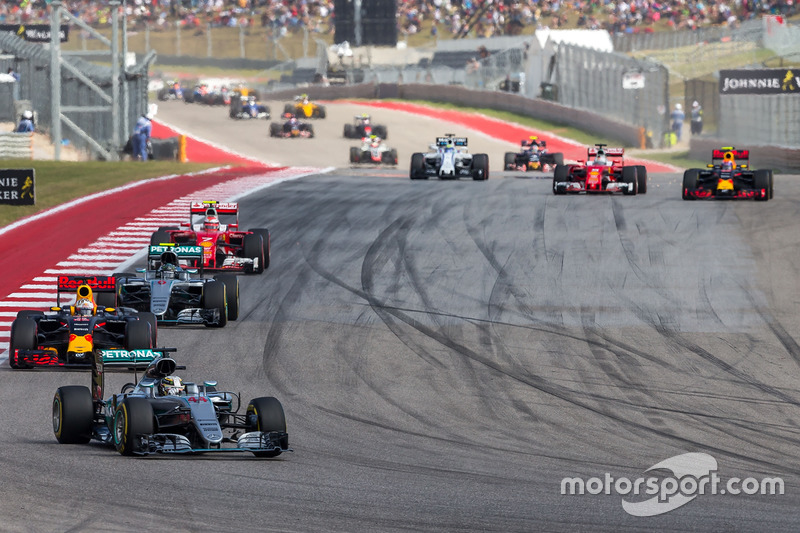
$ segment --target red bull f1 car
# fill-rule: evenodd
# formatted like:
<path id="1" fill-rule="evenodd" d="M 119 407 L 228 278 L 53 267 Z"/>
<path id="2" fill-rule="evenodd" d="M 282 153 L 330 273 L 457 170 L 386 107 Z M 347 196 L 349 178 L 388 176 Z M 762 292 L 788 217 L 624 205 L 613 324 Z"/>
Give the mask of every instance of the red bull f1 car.
<path id="1" fill-rule="evenodd" d="M 530 138 L 521 140 L 521 151 L 516 153 L 512 152 L 506 152 L 504 160 L 504 165 L 506 170 L 531 171 L 531 170 L 548 171 L 556 165 L 564 165 L 563 153 L 550 153 L 547 149 L 546 141 L 540 140 L 535 136 L 531 136 Z"/>
<path id="2" fill-rule="evenodd" d="M 118 349 L 137 350 L 148 349 L 155 345 L 157 338 L 156 320 L 154 314 L 114 307 L 115 279 L 110 276 L 58 276 L 56 305 L 47 312 L 34 310 L 20 310 L 11 325 L 9 364 L 14 369 L 38 367 L 67 368 L 88 368 L 91 364 L 91 354 L 94 349 Z M 63 292 L 75 292 L 77 297 L 72 305 L 62 304 Z"/>
<path id="3" fill-rule="evenodd" d="M 314 138 L 314 128 L 312 124 L 300 121 L 294 114 L 286 113 L 284 116 L 285 120 L 283 124 L 274 122 L 270 123 L 269 133 L 270 137 L 287 138 Z"/>
<path id="4" fill-rule="evenodd" d="M 756 201 L 767 201 L 773 197 L 773 170 L 752 170 L 749 166 L 749 150 L 738 150 L 732 147 L 724 147 L 712 151 L 712 163 L 707 165 L 707 169 L 690 169 L 685 171 L 683 179 L 683 187 L 682 196 L 684 200 L 707 199 L 752 199 Z"/>
<path id="5" fill-rule="evenodd" d="M 620 192 L 626 195 L 644 194 L 647 190 L 647 172 L 645 166 L 625 166 L 623 160 L 624 148 L 607 148 L 605 144 L 597 144 L 587 149 L 587 160 L 568 165 L 556 165 L 554 172 L 553 185 L 553 192 L 557 195 L 572 193 L 613 193 Z"/>
<path id="6" fill-rule="evenodd" d="M 164 357 L 165 353 L 175 349 L 161 349 L 155 351 L 140 380 L 124 386 L 120 392 L 105 398 L 104 376 L 108 363 L 138 365 L 136 354 L 121 350 L 96 350 L 92 358 L 92 387 L 75 385 L 58 387 L 52 405 L 52 425 L 57 441 L 62 444 L 86 444 L 93 440 L 112 446 L 122 455 L 185 454 L 232 452 L 248 452 L 259 458 L 273 458 L 289 450 L 284 410 L 281 404 L 275 397 L 258 397 L 248 403 L 245 411 L 240 413 L 241 399 L 238 393 L 217 390 L 217 381 L 206 381 L 202 384 L 185 382 L 173 374 L 179 367 L 173 358 Z"/>
<path id="7" fill-rule="evenodd" d="M 239 272 L 259 274 L 269 267 L 270 257 L 270 234 L 268 229 L 260 228 L 246 230 L 239 230 L 238 203 L 232 202 L 203 201 L 190 203 L 190 218 L 188 223 L 182 223 L 180 228 L 168 226 L 162 227 L 151 235 L 151 245 L 170 244 L 200 246 L 203 250 L 202 259 L 190 260 L 188 267 L 217 272 Z"/>

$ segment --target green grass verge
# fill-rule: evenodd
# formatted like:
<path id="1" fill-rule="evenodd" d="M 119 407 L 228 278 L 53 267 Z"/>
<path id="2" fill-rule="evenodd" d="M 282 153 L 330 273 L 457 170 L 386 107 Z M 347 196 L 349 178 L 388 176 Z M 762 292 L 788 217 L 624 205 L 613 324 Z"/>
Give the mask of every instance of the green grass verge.
<path id="1" fill-rule="evenodd" d="M 17 160 L 2 160 L 2 168 L 35 168 L 36 206 L 20 206 L 0 205 L 0 227 L 5 226 L 21 218 L 87 195 L 106 190 L 132 182 L 174 174 L 184 174 L 218 166 L 204 163 L 182 163 L 170 161 L 150 161 L 146 163 L 132 161 L 116 162 L 93 161 L 89 162 L 69 162 Z"/>

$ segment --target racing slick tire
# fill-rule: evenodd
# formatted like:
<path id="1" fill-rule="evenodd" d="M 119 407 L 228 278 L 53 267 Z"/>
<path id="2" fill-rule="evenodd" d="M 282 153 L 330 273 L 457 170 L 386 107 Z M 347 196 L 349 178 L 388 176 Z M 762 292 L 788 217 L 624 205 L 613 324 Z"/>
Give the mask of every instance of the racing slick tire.
<path id="1" fill-rule="evenodd" d="M 373 134 L 385 140 L 388 138 L 388 131 L 386 126 L 384 125 L 377 125 L 373 127 Z"/>
<path id="2" fill-rule="evenodd" d="M 286 424 L 284 411 L 280 401 L 273 397 L 260 397 L 250 401 L 247 408 L 248 422 L 248 431 L 275 432 L 286 433 Z M 280 449 L 267 452 L 253 452 L 256 457 L 264 457 L 266 458 L 275 457 L 281 454 Z M 281 447 L 285 449 L 288 448 L 288 435 L 281 438 Z"/>
<path id="3" fill-rule="evenodd" d="M 203 288 L 202 305 L 204 309 L 217 309 L 219 312 L 219 321 L 216 323 L 206 323 L 206 327 L 216 327 L 221 328 L 227 325 L 228 318 L 227 303 L 226 286 L 224 282 L 215 280 L 205 284 Z"/>
<path id="4" fill-rule="evenodd" d="M 245 273 L 252 274 L 261 274 L 265 267 L 265 245 L 261 236 L 256 234 L 249 234 L 244 236 L 243 243 L 243 257 L 258 260 L 258 266 L 254 267 L 250 265 L 245 265 Z"/>
<path id="5" fill-rule="evenodd" d="M 352 124 L 345 124 L 344 127 L 343 136 L 346 138 L 355 138 L 356 136 L 355 126 Z"/>
<path id="6" fill-rule="evenodd" d="M 125 350 L 139 350 L 152 348 L 151 342 L 152 336 L 150 329 L 150 324 L 145 320 L 129 320 L 126 324 L 124 338 Z"/>
<path id="7" fill-rule="evenodd" d="M 17 314 L 16 318 L 29 317 L 40 316 L 44 316 L 44 312 L 43 311 L 35 310 L 21 310 L 17 312 Z"/>
<path id="8" fill-rule="evenodd" d="M 138 313 L 139 319 L 144 321 L 148 323 L 149 327 L 150 335 L 150 348 L 157 348 L 157 320 L 156 315 L 150 312 L 140 311 Z"/>
<path id="9" fill-rule="evenodd" d="M 134 453 L 148 451 L 142 449 L 141 440 L 136 436 L 145 435 L 152 435 L 154 431 L 154 415 L 152 407 L 147 398 L 137 397 L 125 397 L 115 410 L 113 422 L 113 439 L 116 450 L 122 455 L 130 456 Z"/>
<path id="10" fill-rule="evenodd" d="M 683 200 L 695 200 L 695 197 L 691 195 L 691 192 L 695 190 L 697 186 L 699 175 L 699 170 L 695 169 L 689 169 L 684 172 L 683 179 L 682 196 Z"/>
<path id="11" fill-rule="evenodd" d="M 480 181 L 484 181 L 489 179 L 489 159 L 487 154 L 476 154 L 473 156 L 472 167 L 472 174 L 473 180 Z"/>
<path id="12" fill-rule="evenodd" d="M 512 152 L 506 152 L 504 156 L 504 170 L 516 170 L 516 154 Z"/>
<path id="13" fill-rule="evenodd" d="M 86 444 L 91 440 L 94 411 L 92 396 L 89 387 L 76 385 L 59 387 L 54 396 L 52 408 L 52 418 L 55 437 L 60 444 Z"/>
<path id="14" fill-rule="evenodd" d="M 557 183 L 561 182 L 565 182 L 569 181 L 569 167 L 565 165 L 556 165 L 554 170 L 553 185 L 553 193 L 556 195 L 561 195 L 566 194 L 566 188 L 561 188 L 557 187 Z"/>
<path id="15" fill-rule="evenodd" d="M 179 230 L 179 227 L 175 226 L 160 226 L 157 231 L 164 231 L 175 230 Z"/>
<path id="16" fill-rule="evenodd" d="M 392 158 L 392 165 L 398 165 L 399 160 L 398 158 L 398 154 L 396 149 L 391 149 L 390 151 Z"/>
<path id="17" fill-rule="evenodd" d="M 315 136 L 313 124 L 308 124 L 305 129 L 307 130 L 309 134 L 309 138 L 313 138 Z"/>
<path id="18" fill-rule="evenodd" d="M 754 199 L 757 201 L 768 201 L 770 198 L 770 170 L 755 170 L 753 176 L 753 186 L 756 191 L 765 190 L 765 196 L 756 195 Z"/>
<path id="19" fill-rule="evenodd" d="M 264 247 L 264 255 L 262 264 L 264 270 L 268 269 L 270 265 L 271 253 L 271 239 L 269 230 L 265 228 L 253 228 L 248 231 L 256 234 L 261 235 L 263 241 Z"/>
<path id="20" fill-rule="evenodd" d="M 12 322 L 10 334 L 9 353 L 9 364 L 12 369 L 26 368 L 29 366 L 17 360 L 16 353 L 16 349 L 31 350 L 36 349 L 37 345 L 37 323 L 29 316 L 24 316 L 16 319 Z"/>
<path id="21" fill-rule="evenodd" d="M 628 184 L 633 184 L 632 190 L 623 190 L 623 195 L 636 195 L 638 191 L 638 184 L 637 171 L 636 167 L 623 167 L 622 172 L 622 177 L 621 182 Z"/>
<path id="22" fill-rule="evenodd" d="M 421 153 L 414 153 L 411 158 L 410 171 L 410 179 L 427 179 L 427 177 L 424 173 L 424 155 Z"/>
<path id="23" fill-rule="evenodd" d="M 552 164 L 557 165 L 563 165 L 564 163 L 564 158 L 563 153 L 553 153 L 555 154 L 551 154 L 552 158 Z"/>
<path id="24" fill-rule="evenodd" d="M 638 188 L 638 194 L 646 194 L 647 190 L 647 185 L 648 179 L 646 166 L 642 165 L 637 165 L 639 166 L 635 166 L 637 172 Z"/>
<path id="25" fill-rule="evenodd" d="M 396 153 L 392 150 L 381 153 L 381 164 L 392 165 L 396 164 Z"/>
<path id="26" fill-rule="evenodd" d="M 293 104 L 285 104 L 284 107 L 284 114 L 294 114 L 295 112 L 295 105 Z"/>
<path id="27" fill-rule="evenodd" d="M 110 292 L 99 292 L 94 294 L 95 303 L 99 309 L 116 307 L 116 293 Z"/>
<path id="28" fill-rule="evenodd" d="M 315 118 L 324 119 L 326 118 L 326 110 L 324 106 L 318 106 L 313 109 L 311 114 L 311 118 Z"/>
<path id="29" fill-rule="evenodd" d="M 150 244 L 152 246 L 159 245 L 162 243 L 170 243 L 171 239 L 170 234 L 166 231 L 160 230 L 155 232 L 151 235 Z"/>
<path id="30" fill-rule="evenodd" d="M 271 124 L 270 122 L 269 132 L 269 136 L 272 137 L 280 137 L 282 133 L 282 125 L 274 122 L 272 122 Z"/>
<path id="31" fill-rule="evenodd" d="M 769 169 L 769 199 L 772 199 L 774 195 L 774 178 L 773 171 Z"/>
<path id="32" fill-rule="evenodd" d="M 351 147 L 350 150 L 350 162 L 353 163 L 359 163 L 360 161 L 360 156 L 361 150 L 357 147 Z"/>
<path id="33" fill-rule="evenodd" d="M 229 274 L 225 274 L 221 275 L 215 275 L 214 279 L 223 283 L 225 286 L 227 310 L 227 316 L 229 321 L 235 321 L 238 319 L 239 311 L 239 285 L 238 276 Z"/>

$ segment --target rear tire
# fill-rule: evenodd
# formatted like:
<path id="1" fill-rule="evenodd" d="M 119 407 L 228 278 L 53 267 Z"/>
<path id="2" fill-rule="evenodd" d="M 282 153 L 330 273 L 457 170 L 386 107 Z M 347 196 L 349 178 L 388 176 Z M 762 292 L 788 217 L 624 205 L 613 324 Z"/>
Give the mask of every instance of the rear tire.
<path id="1" fill-rule="evenodd" d="M 239 311 L 239 281 L 237 275 L 226 274 L 213 276 L 215 280 L 222 282 L 225 286 L 227 310 L 227 317 L 229 321 L 235 321 L 238 319 Z"/>
<path id="2" fill-rule="evenodd" d="M 388 131 L 386 126 L 382 125 L 377 125 L 373 127 L 373 132 L 376 136 L 380 137 L 385 140 L 388 138 Z"/>
<path id="3" fill-rule="evenodd" d="M 699 176 L 699 171 L 696 169 L 689 169 L 684 172 L 683 180 L 683 184 L 682 195 L 683 200 L 695 200 L 695 197 L 690 194 L 695 190 L 696 190 Z"/>
<path id="4" fill-rule="evenodd" d="M 37 322 L 28 316 L 24 316 L 13 320 L 10 333 L 9 358 L 9 364 L 12 369 L 27 368 L 27 365 L 18 361 L 16 354 L 16 349 L 27 350 L 33 350 L 37 348 Z"/>
<path id="5" fill-rule="evenodd" d="M 353 124 L 345 124 L 344 127 L 344 132 L 343 134 L 345 138 L 355 138 L 356 136 L 355 128 Z"/>
<path id="6" fill-rule="evenodd" d="M 125 344 L 125 349 L 130 350 L 142 350 L 152 348 L 151 342 L 152 336 L 150 329 L 150 325 L 147 320 L 129 320 L 126 325 L 124 340 Z"/>
<path id="7" fill-rule="evenodd" d="M 273 397 L 262 397 L 251 400 L 248 406 L 246 414 L 255 416 L 255 426 L 248 427 L 249 431 L 274 432 L 286 433 L 286 424 L 284 411 L 279 400 Z M 268 452 L 254 452 L 254 456 L 267 458 L 279 456 L 281 453 L 280 449 Z M 281 438 L 281 448 L 288 448 L 288 435 Z"/>
<path id="8" fill-rule="evenodd" d="M 421 153 L 414 153 L 411 158 L 410 169 L 410 179 L 425 179 L 426 177 L 424 173 L 424 155 Z"/>
<path id="9" fill-rule="evenodd" d="M 157 320 L 156 315 L 150 312 L 141 311 L 137 313 L 140 321 L 144 321 L 149 324 L 150 338 L 150 348 L 157 348 Z"/>
<path id="10" fill-rule="evenodd" d="M 166 231 L 160 230 L 155 232 L 151 235 L 150 246 L 156 246 L 162 243 L 171 243 L 171 235 Z"/>
<path id="11" fill-rule="evenodd" d="M 154 431 L 154 415 L 152 407 L 147 398 L 135 397 L 127 397 L 120 403 L 115 412 L 113 427 L 113 436 L 115 447 L 120 454 L 128 456 L 143 451 L 139 437 L 141 435 L 152 435 Z"/>
<path id="12" fill-rule="evenodd" d="M 92 434 L 92 426 L 94 418 L 94 408 L 90 388 L 83 386 L 63 386 L 58 388 L 54 396 L 52 410 L 53 429 L 57 441 L 61 444 L 85 444 L 90 441 Z"/>
<path id="13" fill-rule="evenodd" d="M 638 194 L 646 194 L 647 190 L 647 182 L 648 182 L 646 165 L 639 165 L 635 167 L 637 172 L 638 188 Z"/>
<path id="14" fill-rule="evenodd" d="M 480 181 L 484 181 L 489 179 L 489 159 L 487 154 L 476 154 L 473 156 L 472 169 L 473 180 Z"/>
<path id="15" fill-rule="evenodd" d="M 226 306 L 227 301 L 225 284 L 221 281 L 212 281 L 204 285 L 203 294 L 203 308 L 208 310 L 215 309 L 219 311 L 219 322 L 215 324 L 207 323 L 206 327 L 216 327 L 221 328 L 227 325 L 228 317 Z"/>

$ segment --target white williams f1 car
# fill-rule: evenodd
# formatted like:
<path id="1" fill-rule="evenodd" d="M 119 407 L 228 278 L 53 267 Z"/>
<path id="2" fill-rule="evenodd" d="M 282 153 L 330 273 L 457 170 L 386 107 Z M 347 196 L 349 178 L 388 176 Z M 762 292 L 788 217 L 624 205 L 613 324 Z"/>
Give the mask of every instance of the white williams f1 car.
<path id="1" fill-rule="evenodd" d="M 431 152 L 425 153 L 414 153 L 411 158 L 410 173 L 410 179 L 427 179 L 431 177 L 437 177 L 441 179 L 458 179 L 464 177 L 471 177 L 475 180 L 487 180 L 489 176 L 489 162 L 487 154 L 470 154 L 467 149 L 468 141 L 466 137 L 456 137 L 452 134 L 447 134 L 443 137 L 437 137 L 435 144 L 430 145 Z"/>

